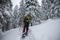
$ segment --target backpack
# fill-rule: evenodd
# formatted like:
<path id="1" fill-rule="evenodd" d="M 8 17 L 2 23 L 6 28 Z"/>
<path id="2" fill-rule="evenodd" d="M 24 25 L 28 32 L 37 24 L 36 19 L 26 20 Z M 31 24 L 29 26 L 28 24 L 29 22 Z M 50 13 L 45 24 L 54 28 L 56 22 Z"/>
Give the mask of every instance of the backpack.
<path id="1" fill-rule="evenodd" d="M 30 22 L 31 17 L 30 16 L 26 16 L 24 20 L 24 22 Z"/>

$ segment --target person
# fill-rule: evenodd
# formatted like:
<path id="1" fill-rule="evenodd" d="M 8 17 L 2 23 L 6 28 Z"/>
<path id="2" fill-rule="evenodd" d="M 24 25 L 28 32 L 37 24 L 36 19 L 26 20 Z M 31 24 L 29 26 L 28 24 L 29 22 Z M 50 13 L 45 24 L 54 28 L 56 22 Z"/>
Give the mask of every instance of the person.
<path id="1" fill-rule="evenodd" d="M 28 14 L 24 17 L 23 21 L 24 19 L 23 24 L 24 22 L 23 32 L 23 36 L 26 35 L 28 35 L 29 25 L 31 22 L 32 18 L 30 14 Z"/>

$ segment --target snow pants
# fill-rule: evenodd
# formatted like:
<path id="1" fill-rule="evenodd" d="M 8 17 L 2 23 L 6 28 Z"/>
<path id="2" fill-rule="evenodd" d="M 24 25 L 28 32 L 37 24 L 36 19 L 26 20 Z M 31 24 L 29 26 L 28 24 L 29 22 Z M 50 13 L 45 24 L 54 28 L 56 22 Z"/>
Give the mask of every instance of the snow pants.
<path id="1" fill-rule="evenodd" d="M 24 22 L 24 25 L 23 32 L 27 34 L 29 29 L 29 22 Z"/>

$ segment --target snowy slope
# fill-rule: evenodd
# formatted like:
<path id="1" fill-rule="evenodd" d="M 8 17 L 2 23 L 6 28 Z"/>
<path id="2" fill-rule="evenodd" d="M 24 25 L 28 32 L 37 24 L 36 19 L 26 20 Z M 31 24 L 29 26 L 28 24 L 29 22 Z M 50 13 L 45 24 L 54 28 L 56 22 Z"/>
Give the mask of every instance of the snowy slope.
<path id="1" fill-rule="evenodd" d="M 2 34 L 2 39 L 0 40 L 22 40 L 21 35 L 22 37 L 22 28 L 15 28 L 17 29 L 13 29 L 6 32 Z M 29 35 L 28 33 L 29 37 L 28 35 L 24 40 L 35 40 L 35 39 L 32 33 L 31 34 L 31 30 L 29 30 Z"/>
<path id="2" fill-rule="evenodd" d="M 32 28 L 31 28 L 34 35 L 37 40 L 60 40 L 60 19 L 54 20 L 50 19 L 48 20 L 42 24 L 35 26 Z"/>
<path id="3" fill-rule="evenodd" d="M 28 35 L 24 40 L 60 40 L 60 19 L 57 19 L 55 20 L 50 19 L 45 22 L 39 25 L 34 26 L 30 27 L 29 34 Z M 13 29 L 8 31 L 3 34 L 2 35 L 2 39 L 0 40 L 23 40 L 21 38 L 22 32 L 22 27 L 20 28 Z"/>

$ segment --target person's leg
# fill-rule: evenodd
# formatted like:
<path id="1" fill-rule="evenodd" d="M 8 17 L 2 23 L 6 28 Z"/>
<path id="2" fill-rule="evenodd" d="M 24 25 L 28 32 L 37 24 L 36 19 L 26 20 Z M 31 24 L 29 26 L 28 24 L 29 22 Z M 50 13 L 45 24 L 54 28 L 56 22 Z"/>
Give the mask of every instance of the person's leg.
<path id="1" fill-rule="evenodd" d="M 28 33 L 29 27 L 29 23 L 27 23 L 26 30 L 26 36 Z"/>
<path id="2" fill-rule="evenodd" d="M 24 24 L 23 31 L 22 38 L 26 37 L 25 36 L 25 26 Z"/>
<path id="3" fill-rule="evenodd" d="M 23 34 L 25 31 L 25 25 L 23 28 Z"/>
<path id="4" fill-rule="evenodd" d="M 23 32 L 24 34 L 25 31 L 25 27 L 26 25 L 24 21 Z"/>
<path id="5" fill-rule="evenodd" d="M 26 36 L 28 33 L 28 27 L 26 27 Z"/>
<path id="6" fill-rule="evenodd" d="M 24 23 L 23 32 L 22 37 L 23 37 L 27 36 L 25 35 L 26 31 L 26 23 Z"/>

